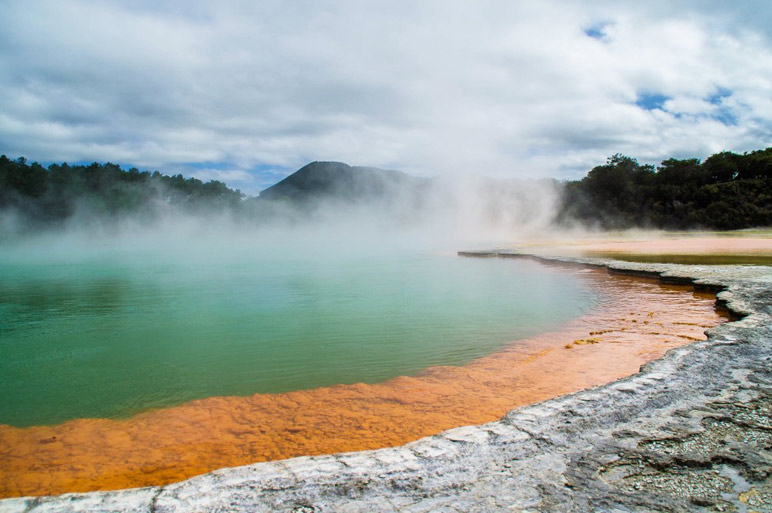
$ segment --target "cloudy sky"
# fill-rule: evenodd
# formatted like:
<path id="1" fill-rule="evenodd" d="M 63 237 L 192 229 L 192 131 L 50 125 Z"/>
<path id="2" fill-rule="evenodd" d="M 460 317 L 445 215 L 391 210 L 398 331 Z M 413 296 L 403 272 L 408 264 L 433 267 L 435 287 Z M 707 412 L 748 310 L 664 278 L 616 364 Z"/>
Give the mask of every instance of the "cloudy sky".
<path id="1" fill-rule="evenodd" d="M 772 146 L 772 12 L 767 1 L 678 1 L 354 0 L 166 1 L 0 0 L 0 154 L 45 162 L 107 161 L 222 181 L 253 194 L 312 160 L 330 160 L 402 170 L 412 174 L 477 173 L 492 176 L 576 178 L 617 152 L 654 164 L 668 157 L 704 157 L 722 150 L 741 152 Z"/>

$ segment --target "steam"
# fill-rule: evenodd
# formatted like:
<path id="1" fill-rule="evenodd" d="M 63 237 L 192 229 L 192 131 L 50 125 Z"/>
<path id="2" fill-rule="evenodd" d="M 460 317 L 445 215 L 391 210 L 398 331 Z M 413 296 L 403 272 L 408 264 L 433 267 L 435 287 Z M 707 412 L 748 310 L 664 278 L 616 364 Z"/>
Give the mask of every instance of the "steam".
<path id="1" fill-rule="evenodd" d="M 79 203 L 70 217 L 55 226 L 36 231 L 17 212 L 10 210 L 0 211 L 0 241 L 7 247 L 10 242 L 37 245 L 66 253 L 80 248 L 109 247 L 129 249 L 139 247 L 187 248 L 200 253 L 212 253 L 214 248 L 224 251 L 241 247 L 272 246 L 294 247 L 298 250 L 332 254 L 336 251 L 386 250 L 391 247 L 438 251 L 497 246 L 543 235 L 556 229 L 553 224 L 560 204 L 560 184 L 553 181 L 495 180 L 474 176 L 428 179 L 419 187 L 402 187 L 384 196 L 347 199 L 328 197 L 309 205 L 249 198 L 245 200 L 238 211 L 229 208 L 191 211 L 172 205 L 163 190 L 154 191 L 140 212 L 117 216 L 100 214 L 91 204 Z"/>
<path id="2" fill-rule="evenodd" d="M 331 198 L 303 207 L 271 205 L 270 218 L 276 221 L 272 227 L 279 226 L 302 232 L 325 231 L 353 241 L 376 239 L 391 241 L 410 241 L 423 246 L 449 247 L 511 242 L 531 237 L 548 230 L 556 230 L 554 223 L 560 203 L 560 184 L 550 180 L 536 181 L 516 180 L 498 181 L 475 176 L 438 177 L 416 187 L 405 187 L 382 198 L 368 198 L 355 201 Z"/>

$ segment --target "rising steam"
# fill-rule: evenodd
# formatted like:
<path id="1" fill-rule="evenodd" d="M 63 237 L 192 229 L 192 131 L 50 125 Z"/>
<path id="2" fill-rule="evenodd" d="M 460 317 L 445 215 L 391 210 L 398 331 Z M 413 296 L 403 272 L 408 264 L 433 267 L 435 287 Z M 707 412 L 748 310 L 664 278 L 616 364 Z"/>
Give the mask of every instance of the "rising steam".
<path id="1" fill-rule="evenodd" d="M 560 202 L 560 185 L 553 181 L 495 180 L 470 176 L 421 179 L 411 178 L 397 186 L 376 188 L 378 193 L 321 196 L 313 201 L 298 202 L 272 198 L 246 198 L 239 205 L 200 209 L 183 208 L 171 201 L 173 194 L 156 183 L 146 197 L 142 208 L 135 213 L 107 215 L 89 202 L 78 199 L 72 212 L 67 218 L 42 229 L 28 223 L 22 213 L 33 208 L 20 202 L 0 212 L 0 238 L 6 242 L 38 241 L 52 247 L 126 246 L 187 247 L 192 243 L 224 249 L 240 245 L 282 244 L 287 243 L 349 251 L 353 248 L 376 247 L 380 250 L 392 245 L 444 250 L 504 244 L 539 235 L 552 228 Z"/>

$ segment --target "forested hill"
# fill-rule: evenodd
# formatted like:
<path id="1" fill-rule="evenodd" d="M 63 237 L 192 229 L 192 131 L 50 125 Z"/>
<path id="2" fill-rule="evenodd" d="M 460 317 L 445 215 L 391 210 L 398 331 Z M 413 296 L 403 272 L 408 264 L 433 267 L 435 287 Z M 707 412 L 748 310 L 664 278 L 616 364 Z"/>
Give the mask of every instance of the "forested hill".
<path id="1" fill-rule="evenodd" d="M 200 180 L 132 169 L 124 170 L 112 163 L 83 165 L 53 164 L 45 168 L 39 164 L 0 156 L 0 229 L 10 218 L 23 229 L 55 226 L 70 219 L 101 221 L 126 217 L 151 222 L 161 214 L 199 214 L 226 213 L 250 222 L 295 214 L 302 218 L 316 205 L 329 201 L 387 206 L 391 197 L 409 198 L 409 204 L 419 205 L 431 189 L 431 180 L 417 178 L 395 171 L 355 167 L 333 162 L 311 163 L 255 198 L 230 189 L 223 182 Z M 772 226 L 772 148 L 741 154 L 725 152 L 714 155 L 702 162 L 692 159 L 663 161 L 658 167 L 640 164 L 634 159 L 619 154 L 609 158 L 606 164 L 595 167 L 582 179 L 561 184 L 562 198 L 556 220 L 561 225 L 582 224 L 601 228 L 730 229 Z"/>
<path id="2" fill-rule="evenodd" d="M 740 155 L 728 152 L 718 153 L 701 162 L 696 159 L 667 159 L 656 168 L 648 165 L 641 165 L 634 159 L 619 154 L 609 158 L 606 164 L 594 168 L 581 180 L 566 183 L 558 221 L 563 224 L 578 223 L 594 225 L 603 228 L 645 227 L 667 229 L 707 228 L 712 229 L 735 229 L 772 226 L 772 147 Z"/>
<path id="3" fill-rule="evenodd" d="M 112 163 L 83 165 L 53 164 L 45 168 L 37 163 L 28 164 L 24 157 L 12 161 L 3 155 L 0 159 L 0 210 L 13 213 L 16 218 L 31 227 L 56 224 L 78 215 L 87 218 L 115 218 L 121 216 L 137 217 L 151 220 L 163 210 L 173 209 L 188 212 L 209 212 L 240 208 L 244 195 L 239 191 L 230 190 L 223 182 L 211 181 L 206 183 L 194 178 L 185 178 L 181 175 L 168 176 L 156 171 L 152 173 L 135 169 L 124 170 Z"/>
<path id="4" fill-rule="evenodd" d="M 427 184 L 427 179 L 414 177 L 401 172 L 368 167 L 353 167 L 341 162 L 312 162 L 276 184 L 260 193 L 261 200 L 282 201 L 306 204 L 327 200 L 354 202 L 370 202 L 402 195 L 418 193 L 421 188 Z"/>

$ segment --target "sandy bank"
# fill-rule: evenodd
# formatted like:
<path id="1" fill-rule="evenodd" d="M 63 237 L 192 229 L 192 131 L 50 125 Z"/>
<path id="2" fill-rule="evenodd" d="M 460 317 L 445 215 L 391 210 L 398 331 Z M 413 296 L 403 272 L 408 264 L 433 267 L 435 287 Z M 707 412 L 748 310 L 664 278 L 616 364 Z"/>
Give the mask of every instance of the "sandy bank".
<path id="1" fill-rule="evenodd" d="M 708 232 L 649 234 L 620 236 L 610 235 L 576 238 L 572 240 L 544 241 L 525 242 L 510 249 L 552 256 L 587 257 L 606 259 L 617 259 L 650 263 L 708 264 L 743 264 L 772 265 L 772 232 L 765 230 L 742 232 Z"/>
<path id="2" fill-rule="evenodd" d="M 772 444 L 772 269 L 766 267 L 657 265 L 614 262 L 582 258 L 566 259 L 573 262 L 609 266 L 617 272 L 665 274 L 669 281 L 694 282 L 708 288 L 725 288 L 718 298 L 745 319 L 711 328 L 708 340 L 672 350 L 665 357 L 646 365 L 641 373 L 607 385 L 515 410 L 499 421 L 473 427 L 458 428 L 393 449 L 294 459 L 221 470 L 170 486 L 40 499 L 16 499 L 0 502 L 0 511 L 386 511 L 730 511 L 734 508 L 764 510 L 772 507 L 772 459 L 767 451 Z"/>

